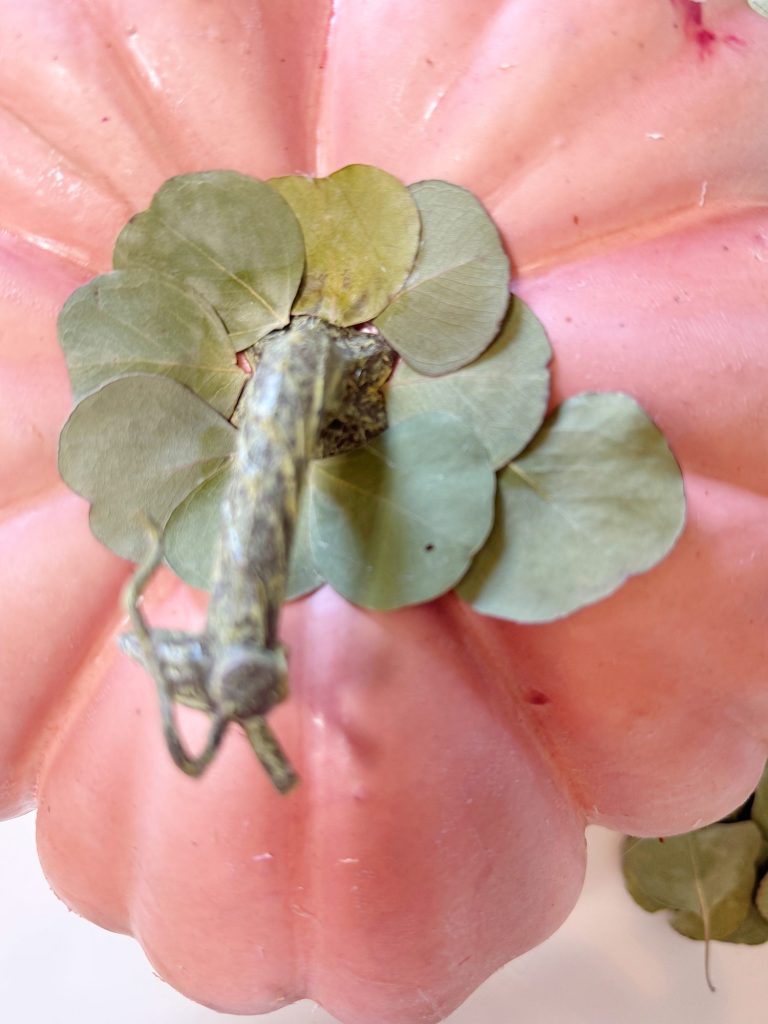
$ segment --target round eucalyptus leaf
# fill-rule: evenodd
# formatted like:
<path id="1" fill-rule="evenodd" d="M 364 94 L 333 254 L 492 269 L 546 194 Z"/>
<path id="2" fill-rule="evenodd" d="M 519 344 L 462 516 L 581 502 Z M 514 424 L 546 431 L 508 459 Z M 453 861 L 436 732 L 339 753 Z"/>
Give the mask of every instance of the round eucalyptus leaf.
<path id="1" fill-rule="evenodd" d="M 764 770 L 755 791 L 751 807 L 750 816 L 752 820 L 756 823 L 761 830 L 765 838 L 768 840 L 768 765 Z"/>
<path id="2" fill-rule="evenodd" d="M 164 553 L 166 560 L 175 573 L 185 582 L 201 590 L 210 590 L 214 563 L 222 527 L 222 504 L 226 495 L 231 476 L 231 461 L 228 461 L 187 496 L 175 509 L 167 522 L 163 536 Z"/>
<path id="3" fill-rule="evenodd" d="M 311 548 L 310 533 L 310 499 L 312 466 L 301 495 L 298 516 L 291 549 L 288 580 L 286 587 L 286 600 L 291 601 L 307 595 L 321 586 L 324 581 L 315 566 Z"/>
<path id="4" fill-rule="evenodd" d="M 735 931 L 724 937 L 722 941 L 737 944 L 759 945 L 768 942 L 768 921 L 761 914 L 753 903 L 744 921 L 737 927 Z"/>
<path id="5" fill-rule="evenodd" d="M 750 912 L 756 876 L 756 861 L 762 847 L 762 837 L 753 822 L 717 824 L 689 833 L 663 839 L 630 839 L 625 846 L 623 865 L 625 881 L 631 896 L 647 910 L 669 909 L 673 912 L 671 923 L 676 930 L 693 939 L 725 939 L 744 923 Z"/>
<path id="6" fill-rule="evenodd" d="M 212 171 L 177 176 L 166 182 L 155 195 L 148 210 L 135 216 L 119 234 L 114 253 L 115 268 L 143 267 L 168 274 L 204 295 L 222 319 L 237 351 L 247 348 L 273 329 L 285 325 L 304 270 L 304 247 L 301 229 L 288 204 L 269 185 L 233 171 Z"/>
<path id="7" fill-rule="evenodd" d="M 764 920 L 768 923 L 768 873 L 761 880 L 757 888 L 755 896 L 755 905 L 757 910 Z"/>
<path id="8" fill-rule="evenodd" d="M 551 349 L 542 325 L 522 301 L 515 298 L 511 302 L 498 337 L 478 360 L 469 365 L 440 377 L 426 376 L 413 369 L 403 360 L 399 362 L 388 385 L 386 394 L 388 422 L 393 425 L 415 414 L 430 411 L 451 412 L 469 424 L 488 450 L 494 467 L 499 468 L 520 452 L 541 426 L 548 405 Z"/>
<path id="9" fill-rule="evenodd" d="M 565 402 L 554 412 L 526 451 L 500 472 L 496 519 L 491 536 L 458 588 L 460 595 L 482 613 L 522 622 L 542 622 L 556 619 L 612 593 L 629 577 L 652 567 L 669 552 L 684 526 L 685 502 L 681 472 L 662 434 L 633 399 L 623 393 L 582 394 Z"/>
<path id="10" fill-rule="evenodd" d="M 164 530 L 163 541 L 165 558 L 172 569 L 183 581 L 196 588 L 208 591 L 211 587 L 214 563 L 222 527 L 222 507 L 231 479 L 231 462 L 228 462 L 189 494 L 172 513 Z M 308 520 L 309 516 L 308 488 L 304 489 L 292 549 L 286 600 L 292 600 L 316 590 L 323 582 L 313 566 L 310 549 Z"/>
<path id="11" fill-rule="evenodd" d="M 375 321 L 376 326 L 409 365 L 428 376 L 445 374 L 471 362 L 479 356 L 495 338 L 509 301 L 509 264 L 496 228 L 480 202 L 466 189 L 441 181 L 430 180 L 411 185 L 410 190 L 421 215 L 422 235 L 418 255 L 405 285 Z"/>
<path id="12" fill-rule="evenodd" d="M 764 17 L 768 17 L 768 0 L 748 0 L 749 7 L 758 14 Z"/>
<path id="13" fill-rule="evenodd" d="M 146 552 L 148 519 L 163 528 L 175 508 L 200 484 L 218 471 L 234 451 L 236 431 L 230 424 L 190 390 L 169 377 L 136 375 L 118 378 L 87 397 L 75 407 L 61 433 L 59 453 L 59 470 L 67 485 L 91 502 L 91 526 L 95 536 L 122 557 L 138 561 Z"/>
<path id="14" fill-rule="evenodd" d="M 390 609 L 423 602 L 440 595 L 456 583 L 487 536 L 492 523 L 495 476 L 484 446 L 460 419 L 441 413 L 431 413 L 411 418 L 386 431 L 363 448 L 317 462 L 313 466 L 310 510 L 312 552 L 318 572 L 334 589 L 355 604 L 374 609 Z"/>
<path id="15" fill-rule="evenodd" d="M 379 314 L 407 278 L 416 255 L 420 231 L 419 213 L 408 189 L 390 174 L 369 165 L 355 164 L 343 168 L 328 177 L 316 179 L 300 176 L 291 176 L 273 179 L 270 183 L 291 206 L 302 227 L 306 248 L 306 273 L 293 308 L 293 313 L 314 314 L 338 326 L 349 326 L 367 321 Z"/>
<path id="16" fill-rule="evenodd" d="M 172 377 L 192 390 L 226 418 L 231 415 L 247 376 L 237 364 L 233 346 L 221 320 L 199 294 L 154 271 L 131 269 L 110 273 L 96 278 L 76 291 L 65 304 L 58 321 L 59 338 L 65 355 L 76 402 L 116 377 L 137 373 L 156 374 Z"/>

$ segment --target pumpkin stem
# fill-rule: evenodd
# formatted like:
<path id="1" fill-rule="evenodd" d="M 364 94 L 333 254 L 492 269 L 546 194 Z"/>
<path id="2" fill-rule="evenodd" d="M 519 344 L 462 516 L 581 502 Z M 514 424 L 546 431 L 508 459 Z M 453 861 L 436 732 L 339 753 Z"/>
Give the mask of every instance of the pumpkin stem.
<path id="1" fill-rule="evenodd" d="M 291 547 L 307 468 L 312 457 L 331 454 L 362 443 L 385 428 L 386 420 L 380 388 L 392 368 L 392 352 L 377 336 L 334 327 L 314 317 L 300 317 L 263 340 L 255 371 L 246 386 L 239 410 L 239 433 L 230 487 L 222 508 L 222 521 L 205 632 L 200 636 L 149 629 L 138 607 L 139 598 L 162 559 L 162 545 L 157 525 L 150 526 L 154 544 L 125 590 L 125 601 L 135 633 L 122 639 L 122 648 L 140 661 L 151 674 L 158 688 L 167 745 L 176 764 L 189 775 L 200 775 L 214 757 L 230 722 L 238 722 L 278 792 L 288 792 L 298 778 L 263 716 L 287 696 L 287 662 L 277 631 L 279 613 L 285 597 Z M 189 755 L 179 737 L 174 711 L 175 701 L 206 709 L 213 716 L 206 746 L 197 758 Z"/>

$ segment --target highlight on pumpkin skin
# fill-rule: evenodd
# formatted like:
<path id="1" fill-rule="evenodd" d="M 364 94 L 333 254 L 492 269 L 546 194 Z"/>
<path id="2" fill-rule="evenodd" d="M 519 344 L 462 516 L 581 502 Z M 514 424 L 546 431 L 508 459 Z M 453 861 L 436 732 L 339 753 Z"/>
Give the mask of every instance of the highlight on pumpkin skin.
<path id="1" fill-rule="evenodd" d="M 116 241 L 113 271 L 80 288 L 64 306 L 58 327 L 77 402 L 61 434 L 59 468 L 67 484 L 90 501 L 93 533 L 124 558 L 141 558 L 147 518 L 159 525 L 165 559 L 186 582 L 212 591 L 207 629 L 197 638 L 148 628 L 137 606 L 141 591 L 161 557 L 159 540 L 127 592 L 136 639 L 123 647 L 142 662 L 157 683 L 169 749 L 180 768 L 196 776 L 209 765 L 230 722 L 241 724 L 278 791 L 296 780 L 263 716 L 287 691 L 277 624 L 281 604 L 328 583 L 348 601 L 373 610 L 390 610 L 431 600 L 454 588 L 480 612 L 520 622 L 550 622 L 612 593 L 630 576 L 648 570 L 669 552 L 684 525 L 684 498 L 680 470 L 661 433 L 630 396 L 610 393 L 577 395 L 547 415 L 551 350 L 538 318 L 508 292 L 509 264 L 493 222 L 472 193 L 443 181 L 426 181 L 407 187 L 378 168 L 353 164 L 323 179 L 288 177 L 265 183 L 228 170 L 182 175 L 163 184 L 147 210 L 130 220 Z M 170 670 L 195 681 L 192 703 L 212 715 L 210 738 L 198 758 L 187 754 L 174 724 L 173 703 L 186 697 L 169 679 Z M 243 359 L 255 369 L 249 378 L 241 369 Z"/>

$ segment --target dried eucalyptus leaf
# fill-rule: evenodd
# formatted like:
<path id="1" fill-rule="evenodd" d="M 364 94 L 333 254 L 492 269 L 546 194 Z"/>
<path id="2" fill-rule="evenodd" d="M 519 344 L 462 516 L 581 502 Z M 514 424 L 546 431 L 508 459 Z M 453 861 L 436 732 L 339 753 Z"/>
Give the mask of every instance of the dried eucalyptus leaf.
<path id="1" fill-rule="evenodd" d="M 233 171 L 213 171 L 183 175 L 170 179 L 157 191 L 148 210 L 135 216 L 120 233 L 114 251 L 115 268 L 144 267 L 167 274 L 204 295 L 221 317 L 238 351 L 249 347 L 270 331 L 286 324 L 304 268 L 304 245 L 301 229 L 288 204 L 267 184 Z"/>
<path id="2" fill-rule="evenodd" d="M 768 922 L 768 873 L 760 881 L 755 894 L 755 906 L 760 915 Z"/>
<path id="3" fill-rule="evenodd" d="M 628 839 L 623 858 L 623 871 L 627 887 L 634 900 L 651 912 L 661 909 L 673 910 L 671 924 L 682 934 L 695 939 L 726 939 L 744 923 L 749 915 L 756 876 L 756 864 L 762 845 L 762 836 L 752 821 L 728 824 L 717 824 L 683 835 L 670 837 L 661 842 L 656 839 Z"/>
<path id="4" fill-rule="evenodd" d="M 229 461 L 187 496 L 172 514 L 166 526 L 163 539 L 165 556 L 169 565 L 180 578 L 190 585 L 203 590 L 210 590 L 216 553 L 222 526 L 222 507 L 231 478 L 231 464 Z M 308 593 L 320 586 L 323 582 L 313 566 L 309 544 L 307 487 L 305 488 L 300 507 L 296 533 L 293 543 L 286 600 L 292 600 Z"/>
<path id="5" fill-rule="evenodd" d="M 754 904 L 752 904 L 746 917 L 736 930 L 723 938 L 722 941 L 737 944 L 759 945 L 768 942 L 768 921 L 759 913 Z"/>
<path id="6" fill-rule="evenodd" d="M 336 325 L 349 326 L 370 320 L 382 310 L 406 279 L 416 255 L 420 231 L 419 213 L 407 188 L 386 172 L 367 165 L 355 164 L 343 168 L 326 178 L 315 179 L 296 175 L 274 179 L 270 183 L 291 206 L 303 229 L 306 248 L 306 272 L 293 309 L 294 313 L 314 314 Z"/>
<path id="7" fill-rule="evenodd" d="M 526 452 L 500 472 L 496 519 L 491 535 L 458 588 L 460 595 L 482 613 L 522 622 L 543 622 L 559 618 L 616 590 L 628 577 L 651 568 L 668 553 L 684 526 L 685 504 L 681 472 L 662 434 L 632 398 L 618 393 L 584 394 L 564 402 L 549 418 Z"/>
<path id="8" fill-rule="evenodd" d="M 194 393 L 171 378 L 148 375 L 132 375 L 115 380 L 84 399 L 75 408 L 61 432 L 59 454 L 59 470 L 67 485 L 91 502 L 91 527 L 96 536 L 120 556 L 138 561 L 145 552 L 147 540 L 147 517 L 163 528 L 173 511 L 194 489 L 220 469 L 235 448 L 236 429 Z"/>
<path id="9" fill-rule="evenodd" d="M 387 413 L 390 424 L 394 425 L 415 414 L 430 411 L 451 412 L 461 417 L 485 444 L 495 468 L 501 467 L 521 451 L 540 427 L 545 415 L 549 396 L 549 372 L 547 367 L 551 357 L 551 349 L 542 325 L 522 301 L 515 298 L 511 302 L 499 335 L 481 357 L 470 365 L 440 377 L 424 376 L 400 360 L 387 388 Z"/>
<path id="10" fill-rule="evenodd" d="M 224 465 L 187 496 L 174 510 L 167 523 L 163 537 L 165 559 L 177 575 L 191 586 L 204 590 L 210 590 L 214 562 L 222 526 L 221 506 L 227 492 L 231 476 L 231 460 Z"/>
<path id="11" fill-rule="evenodd" d="M 132 269 L 113 272 L 96 278 L 76 291 L 65 304 L 58 321 L 59 338 L 65 355 L 76 402 L 116 377 L 137 373 L 157 374 L 172 377 L 192 390 L 226 418 L 231 415 L 247 376 L 237 364 L 234 349 L 221 320 L 201 296 L 154 271 Z"/>
<path id="12" fill-rule="evenodd" d="M 289 575 L 286 588 L 286 601 L 294 600 L 310 593 L 322 585 L 323 580 L 315 566 L 311 548 L 310 533 L 310 498 L 312 470 L 310 465 L 310 472 L 302 492 L 296 526 L 292 544 L 289 568 Z"/>
<path id="13" fill-rule="evenodd" d="M 431 413 L 411 418 L 385 432 L 363 448 L 317 462 L 313 468 L 311 498 L 311 537 L 314 562 L 323 578 L 348 600 L 360 606 L 385 610 L 426 601 L 446 592 L 463 574 L 470 561 L 487 536 L 492 521 L 495 477 L 485 448 L 470 429 L 455 417 L 441 413 Z"/>
<path id="14" fill-rule="evenodd" d="M 752 802 L 750 816 L 752 820 L 756 823 L 761 830 L 765 838 L 768 839 L 768 765 L 764 770 L 760 780 L 756 788 Z"/>
<path id="15" fill-rule="evenodd" d="M 768 17 L 768 0 L 748 0 L 748 3 L 752 10 L 764 17 Z"/>
<path id="16" fill-rule="evenodd" d="M 389 342 L 410 366 L 427 375 L 445 374 L 471 362 L 483 352 L 496 336 L 509 301 L 509 264 L 496 228 L 480 202 L 469 191 L 442 181 L 429 180 L 412 185 L 410 189 L 420 213 L 422 225 L 421 245 L 412 270 L 404 286 L 374 322 Z"/>

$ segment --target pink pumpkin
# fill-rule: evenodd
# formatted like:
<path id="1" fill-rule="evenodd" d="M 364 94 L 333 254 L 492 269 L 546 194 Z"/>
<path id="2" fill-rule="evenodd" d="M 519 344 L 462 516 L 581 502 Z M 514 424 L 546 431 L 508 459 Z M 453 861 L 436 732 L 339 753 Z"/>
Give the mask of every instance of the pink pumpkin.
<path id="1" fill-rule="evenodd" d="M 413 1024 L 440 1020 L 494 969 L 552 933 L 574 905 L 584 872 L 584 826 L 591 821 L 642 835 L 685 830 L 723 814 L 751 790 L 768 751 L 768 315 L 768 25 L 741 0 L 567 1 L 336 0 L 100 0 L 6 2 L 0 5 L 0 433 L 2 606 L 0 612 L 0 800 L 6 817 L 38 805 L 39 853 L 52 886 L 71 907 L 107 928 L 136 934 L 159 974 L 190 997 L 228 1012 L 257 1013 L 309 995 L 347 1024 Z M 604 602 L 548 626 L 520 626 L 479 616 L 453 596 L 402 612 L 371 615 L 325 589 L 286 608 L 281 629 L 291 652 L 292 698 L 274 714 L 274 725 L 304 780 L 287 798 L 273 793 L 242 735 L 232 731 L 218 760 L 199 782 L 179 774 L 164 749 L 152 683 L 114 644 L 122 622 L 118 594 L 130 569 L 90 537 L 86 507 L 56 476 L 56 442 L 71 401 L 54 320 L 72 289 L 107 267 L 120 225 L 173 173 L 227 166 L 261 177 L 300 171 L 319 175 L 358 160 L 383 166 L 406 181 L 435 176 L 466 185 L 480 195 L 504 233 L 522 294 L 543 319 L 555 348 L 555 400 L 584 389 L 624 389 L 637 397 L 664 430 L 684 469 L 689 507 L 687 531 L 669 559 Z M 193 628 L 204 616 L 204 598 L 165 576 L 147 602 L 152 621 Z"/>

